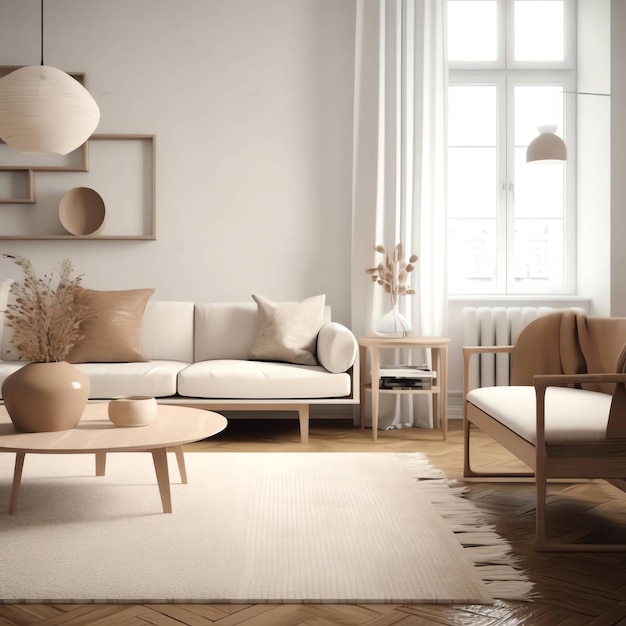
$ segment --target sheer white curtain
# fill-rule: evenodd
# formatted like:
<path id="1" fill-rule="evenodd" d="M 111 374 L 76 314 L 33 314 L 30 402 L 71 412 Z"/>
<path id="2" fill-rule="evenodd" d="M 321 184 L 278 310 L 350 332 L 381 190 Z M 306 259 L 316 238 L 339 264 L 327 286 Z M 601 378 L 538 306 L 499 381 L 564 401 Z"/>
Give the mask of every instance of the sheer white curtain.
<path id="1" fill-rule="evenodd" d="M 412 335 L 445 336 L 447 310 L 445 253 L 446 125 L 446 102 L 447 70 L 446 66 L 444 0 L 357 0 L 357 27 L 355 72 L 352 265 L 352 327 L 358 335 L 373 335 L 374 320 L 388 310 L 389 302 L 381 287 L 372 283 L 365 270 L 379 262 L 372 247 L 380 243 L 389 249 L 401 241 L 407 253 L 420 255 L 410 280 L 417 294 L 400 298 L 402 311 L 412 321 Z M 403 425 L 431 426 L 432 420 L 427 401 L 405 397 L 381 405 L 380 428 Z M 391 360 L 421 362 L 424 356 L 416 353 L 390 356 Z"/>

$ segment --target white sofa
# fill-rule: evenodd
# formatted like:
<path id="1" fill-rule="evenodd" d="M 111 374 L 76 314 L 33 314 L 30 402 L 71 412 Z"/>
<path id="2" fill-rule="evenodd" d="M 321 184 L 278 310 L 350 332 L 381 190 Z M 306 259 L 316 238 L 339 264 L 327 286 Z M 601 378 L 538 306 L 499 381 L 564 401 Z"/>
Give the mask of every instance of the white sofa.
<path id="1" fill-rule="evenodd" d="M 141 329 L 143 362 L 98 362 L 76 363 L 76 367 L 88 375 L 91 383 L 90 399 L 94 401 L 132 395 L 153 396 L 163 403 L 193 406 L 216 410 L 247 410 L 298 411 L 302 442 L 308 441 L 309 409 L 310 404 L 359 404 L 358 345 L 355 337 L 347 327 L 331 321 L 329 306 L 324 307 L 325 321 L 318 334 L 316 345 L 317 365 L 301 365 L 292 363 L 251 360 L 249 356 L 257 334 L 257 306 L 254 302 L 224 303 L 196 303 L 188 301 L 149 301 L 146 306 Z M 4 328 L 0 366 L 0 385 L 8 375 L 23 365 L 21 361 L 11 361 L 10 329 Z M 1 333 L 5 324 L 0 324 Z"/>

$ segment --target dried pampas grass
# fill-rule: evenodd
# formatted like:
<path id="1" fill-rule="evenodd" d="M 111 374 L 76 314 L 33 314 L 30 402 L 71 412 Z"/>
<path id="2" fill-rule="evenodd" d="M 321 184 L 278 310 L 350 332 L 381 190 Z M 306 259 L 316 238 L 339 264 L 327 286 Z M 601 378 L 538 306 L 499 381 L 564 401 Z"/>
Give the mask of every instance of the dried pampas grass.
<path id="1" fill-rule="evenodd" d="M 13 329 L 12 345 L 19 351 L 21 359 L 37 362 L 54 362 L 63 360 L 77 341 L 81 338 L 80 325 L 87 316 L 88 308 L 82 297 L 80 286 L 82 275 L 73 276 L 74 269 L 72 263 L 67 259 L 62 261 L 59 268 L 59 279 L 55 288 L 52 283 L 53 276 L 44 275 L 43 278 L 38 278 L 30 261 L 22 257 L 3 254 L 5 258 L 11 259 L 23 270 L 24 278 L 22 282 L 14 281 L 11 286 L 11 292 L 15 297 L 15 301 L 7 305 L 6 324 Z"/>

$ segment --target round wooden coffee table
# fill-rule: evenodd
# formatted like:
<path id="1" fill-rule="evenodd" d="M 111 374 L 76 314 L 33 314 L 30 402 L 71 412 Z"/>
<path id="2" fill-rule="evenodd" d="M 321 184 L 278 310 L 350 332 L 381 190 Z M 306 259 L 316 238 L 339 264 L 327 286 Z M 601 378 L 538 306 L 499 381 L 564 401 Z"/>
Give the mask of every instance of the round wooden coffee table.
<path id="1" fill-rule="evenodd" d="M 227 418 L 217 413 L 201 409 L 159 404 L 155 422 L 147 426 L 135 427 L 117 427 L 108 420 L 107 403 L 88 404 L 77 427 L 67 431 L 36 433 L 22 433 L 16 432 L 4 406 L 0 406 L 0 452 L 16 452 L 16 459 L 9 510 L 9 515 L 15 512 L 26 453 L 49 454 L 74 454 L 95 453 L 95 475 L 104 476 L 107 452 L 151 451 L 164 513 L 171 513 L 172 509 L 167 454 L 169 448 L 176 453 L 182 483 L 187 484 L 187 479 L 182 445 L 216 435 L 227 426 Z"/>

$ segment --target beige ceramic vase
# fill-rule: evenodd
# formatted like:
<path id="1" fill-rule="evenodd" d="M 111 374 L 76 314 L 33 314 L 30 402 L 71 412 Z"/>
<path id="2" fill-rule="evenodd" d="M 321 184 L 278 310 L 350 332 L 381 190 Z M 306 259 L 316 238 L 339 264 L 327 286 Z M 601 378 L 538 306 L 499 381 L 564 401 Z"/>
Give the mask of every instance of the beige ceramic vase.
<path id="1" fill-rule="evenodd" d="M 6 378 L 2 386 L 2 396 L 8 413 L 16 430 L 23 432 L 46 432 L 67 430 L 75 427 L 80 420 L 89 396 L 90 382 L 87 376 L 65 361 L 45 363 L 29 363 Z"/>

